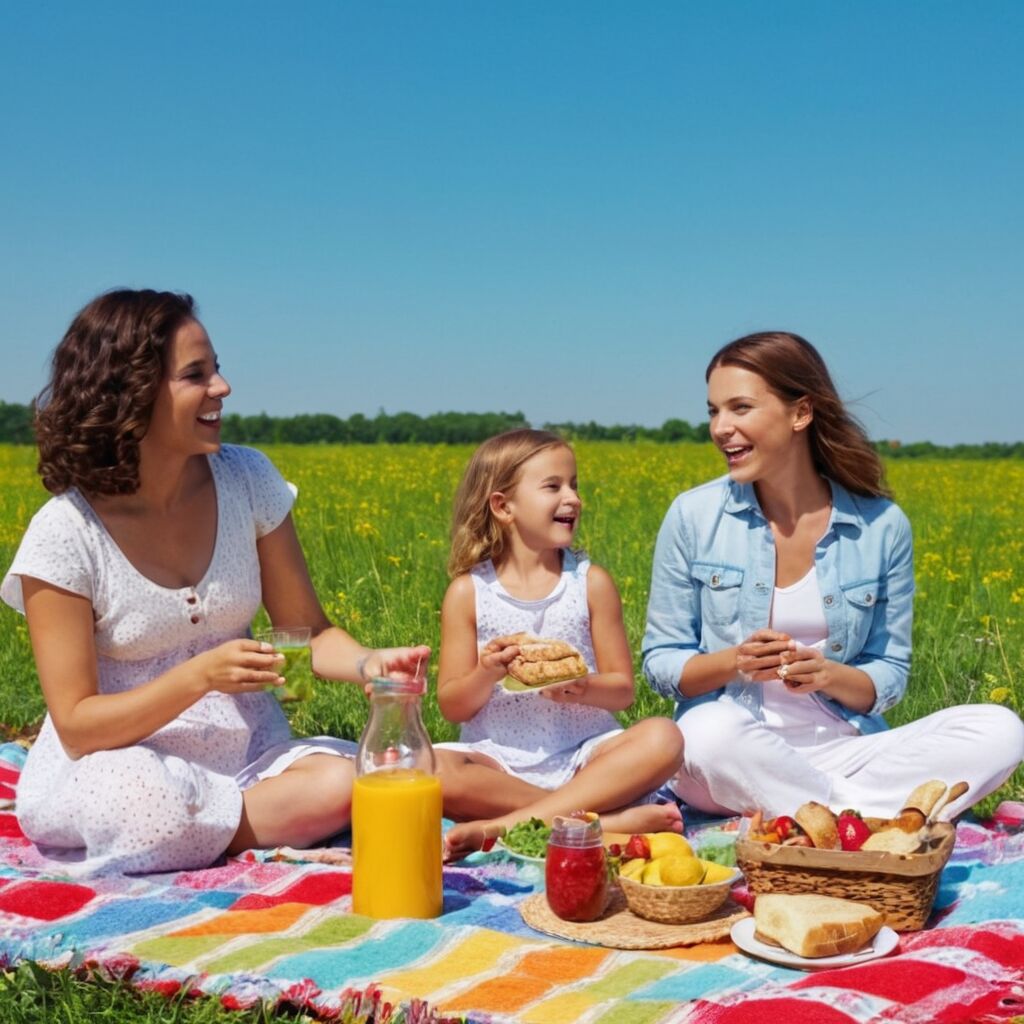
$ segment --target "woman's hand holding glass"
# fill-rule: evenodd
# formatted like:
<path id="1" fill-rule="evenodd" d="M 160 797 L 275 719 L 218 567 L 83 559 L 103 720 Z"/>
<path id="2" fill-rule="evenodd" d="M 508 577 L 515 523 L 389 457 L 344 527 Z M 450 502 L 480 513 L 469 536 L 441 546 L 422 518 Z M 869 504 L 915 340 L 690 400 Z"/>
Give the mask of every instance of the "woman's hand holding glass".
<path id="1" fill-rule="evenodd" d="M 759 629 L 738 645 L 735 658 L 737 675 L 745 682 L 762 683 L 779 677 L 778 673 L 783 663 L 783 654 L 791 655 L 797 646 L 789 635 L 769 629 Z"/>
<path id="2" fill-rule="evenodd" d="M 275 652 L 271 644 L 250 639 L 238 639 L 223 643 L 193 658 L 193 664 L 200 674 L 206 692 L 217 691 L 232 694 L 242 694 L 260 691 L 269 685 L 284 685 L 280 670 L 285 660 L 283 655 Z"/>

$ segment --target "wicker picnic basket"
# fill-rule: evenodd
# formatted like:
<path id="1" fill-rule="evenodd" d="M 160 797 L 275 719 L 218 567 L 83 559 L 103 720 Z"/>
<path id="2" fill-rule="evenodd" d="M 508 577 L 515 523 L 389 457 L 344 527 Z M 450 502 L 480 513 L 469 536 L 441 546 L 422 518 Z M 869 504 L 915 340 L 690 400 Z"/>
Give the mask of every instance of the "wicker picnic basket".
<path id="1" fill-rule="evenodd" d="M 736 844 L 737 863 L 745 875 L 750 893 L 814 893 L 862 902 L 886 914 L 886 925 L 897 931 L 919 930 L 924 926 L 935 900 L 940 874 L 952 851 L 955 839 L 955 828 L 943 821 L 933 826 L 926 848 L 919 853 L 901 855 L 884 852 L 849 852 L 780 845 L 739 838 Z"/>
<path id="2" fill-rule="evenodd" d="M 693 923 L 706 919 L 721 907 L 728 898 L 731 888 L 740 878 L 737 873 L 732 877 L 717 883 L 682 886 L 659 886 L 647 885 L 620 876 L 618 881 L 630 910 L 635 915 L 650 921 L 676 925 Z"/>

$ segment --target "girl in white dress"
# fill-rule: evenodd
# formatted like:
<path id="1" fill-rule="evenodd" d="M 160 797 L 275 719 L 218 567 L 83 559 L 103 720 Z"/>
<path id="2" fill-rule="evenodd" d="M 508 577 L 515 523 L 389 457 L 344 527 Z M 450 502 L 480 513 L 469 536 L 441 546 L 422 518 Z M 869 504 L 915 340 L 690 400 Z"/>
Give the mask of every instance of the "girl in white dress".
<path id="1" fill-rule="evenodd" d="M 622 831 L 683 830 L 676 805 L 639 803 L 677 770 L 682 752 L 681 735 L 668 718 L 651 718 L 621 730 L 611 712 L 627 709 L 635 698 L 632 665 L 617 589 L 609 574 L 570 548 L 581 514 L 574 453 L 560 437 L 544 431 L 516 430 L 488 440 L 475 452 L 456 495 L 449 569 L 454 578 L 443 601 L 438 700 L 443 715 L 461 725 L 461 743 L 437 745 L 447 816 L 480 819 L 450 829 L 447 838 L 449 856 L 472 850 L 514 823 L 534 816 L 545 820 L 580 809 L 598 811 L 606 828 Z M 590 674 L 536 693 L 511 693 L 502 686 L 509 662 L 520 652 L 509 636 L 519 632 L 567 641 L 581 652 Z"/>
<path id="2" fill-rule="evenodd" d="M 54 495 L 33 518 L 0 591 L 4 601 L 25 613 L 48 714 L 20 778 L 16 808 L 24 833 L 68 873 L 147 872 L 203 867 L 224 853 L 277 845 L 309 845 L 348 826 L 353 777 L 352 744 L 329 738 L 296 741 L 269 686 L 282 685 L 283 655 L 249 637 L 251 620 L 262 602 L 274 624 L 311 626 L 313 663 L 318 677 L 362 682 L 385 670 L 409 674 L 430 655 L 427 647 L 369 650 L 327 621 L 314 591 L 290 515 L 292 493 L 267 458 L 254 450 L 219 444 L 221 403 L 231 391 L 189 296 L 149 291 L 117 291 L 98 297 L 79 314 L 55 352 L 50 383 L 42 395 L 36 425 L 43 483 Z"/>

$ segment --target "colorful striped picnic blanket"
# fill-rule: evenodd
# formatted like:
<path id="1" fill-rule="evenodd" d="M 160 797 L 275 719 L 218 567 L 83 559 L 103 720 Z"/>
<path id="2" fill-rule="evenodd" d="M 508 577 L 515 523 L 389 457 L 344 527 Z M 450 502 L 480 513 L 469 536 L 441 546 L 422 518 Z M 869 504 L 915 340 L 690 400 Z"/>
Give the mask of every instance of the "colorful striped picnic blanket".
<path id="1" fill-rule="evenodd" d="M 28 959 L 55 966 L 93 965 L 148 989 L 216 994 L 228 1007 L 243 1008 L 262 1000 L 292 1004 L 317 1017 L 381 1024 L 467 1020 L 488 1024 L 660 1024 L 665 1021 L 734 1024 L 786 1020 L 824 1024 L 882 1021 L 995 1023 L 1024 1014 L 1024 834 L 1018 821 L 1002 827 L 959 826 L 957 847 L 943 875 L 930 929 L 903 936 L 893 956 L 841 969 L 808 974 L 747 958 L 728 940 L 662 951 L 629 952 L 560 941 L 533 931 L 523 923 L 516 906 L 542 884 L 538 868 L 494 853 L 445 870 L 444 914 L 434 921 L 374 921 L 350 913 L 351 873 L 341 852 L 251 854 L 205 870 L 139 877 L 114 876 L 72 881 L 44 872 L 34 847 L 22 836 L 10 804 L 25 751 L 13 744 L 0 746 L 0 967 Z"/>

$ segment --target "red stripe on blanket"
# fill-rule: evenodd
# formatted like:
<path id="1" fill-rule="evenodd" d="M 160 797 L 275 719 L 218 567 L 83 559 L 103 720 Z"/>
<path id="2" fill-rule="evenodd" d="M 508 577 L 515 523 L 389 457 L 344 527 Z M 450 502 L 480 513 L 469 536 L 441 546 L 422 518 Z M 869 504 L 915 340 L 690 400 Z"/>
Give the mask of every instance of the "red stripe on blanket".
<path id="1" fill-rule="evenodd" d="M 1024 962 L 1024 935 L 1015 924 L 1006 924 L 999 921 L 984 925 L 945 928 L 901 937 L 901 948 L 908 952 L 916 952 L 925 949 L 948 947 L 956 947 L 973 950 L 1009 968 L 1019 968 Z"/>
<path id="2" fill-rule="evenodd" d="M 15 814 L 11 813 L 0 814 L 0 837 L 9 838 L 25 838 L 18 822 Z"/>
<path id="3" fill-rule="evenodd" d="M 854 989 L 862 993 L 878 996 L 897 1003 L 908 1004 L 915 1002 L 938 990 L 955 988 L 968 976 L 958 967 L 913 960 L 906 957 L 899 957 L 892 960 L 882 960 L 842 970 L 815 972 L 813 976 L 794 983 L 791 987 L 795 989 L 824 986 Z"/>
<path id="4" fill-rule="evenodd" d="M 820 972 L 794 983 L 790 988 L 797 989 L 825 986 L 848 989 L 884 998 L 900 1004 L 909 1005 L 926 1000 L 931 994 L 941 991 L 947 992 L 950 1005 L 973 1005 L 973 997 L 980 994 L 975 988 L 969 951 L 1011 970 L 1005 980 L 1012 983 L 1014 970 L 1024 963 L 1024 937 L 1021 933 L 989 931 L 975 927 L 943 929 L 901 937 L 901 955 L 837 971 Z M 926 959 L 929 950 L 946 948 L 966 951 L 958 963 L 939 963 Z M 1001 983 L 997 978 L 989 978 L 989 991 L 996 991 Z M 998 929 L 998 925 L 988 927 Z"/>
<path id="5" fill-rule="evenodd" d="M 0 783 L 0 799 L 13 800 L 15 796 L 15 791 L 12 787 L 2 783 Z"/>
<path id="6" fill-rule="evenodd" d="M 807 1024 L 855 1024 L 856 1019 L 838 1009 L 806 999 L 797 999 L 784 997 L 761 999 L 754 997 L 730 1006 L 717 1005 L 700 1000 L 696 1001 L 688 1019 L 703 1024 L 765 1024 L 773 1021 L 786 1020 Z"/>
<path id="7" fill-rule="evenodd" d="M 308 876 L 279 893 L 271 895 L 252 893 L 242 897 L 231 906 L 229 910 L 256 910 L 288 903 L 299 903 L 313 905 L 323 905 L 350 893 L 352 888 L 351 872 L 329 872 Z"/>
<path id="8" fill-rule="evenodd" d="M 58 882 L 26 882 L 9 886 L 0 892 L 0 911 L 36 919 L 51 921 L 77 912 L 96 895 L 95 891 L 85 886 Z"/>
<path id="9" fill-rule="evenodd" d="M 13 769 L 0 766 L 0 782 L 11 786 L 15 786 L 20 776 L 20 771 Z"/>

